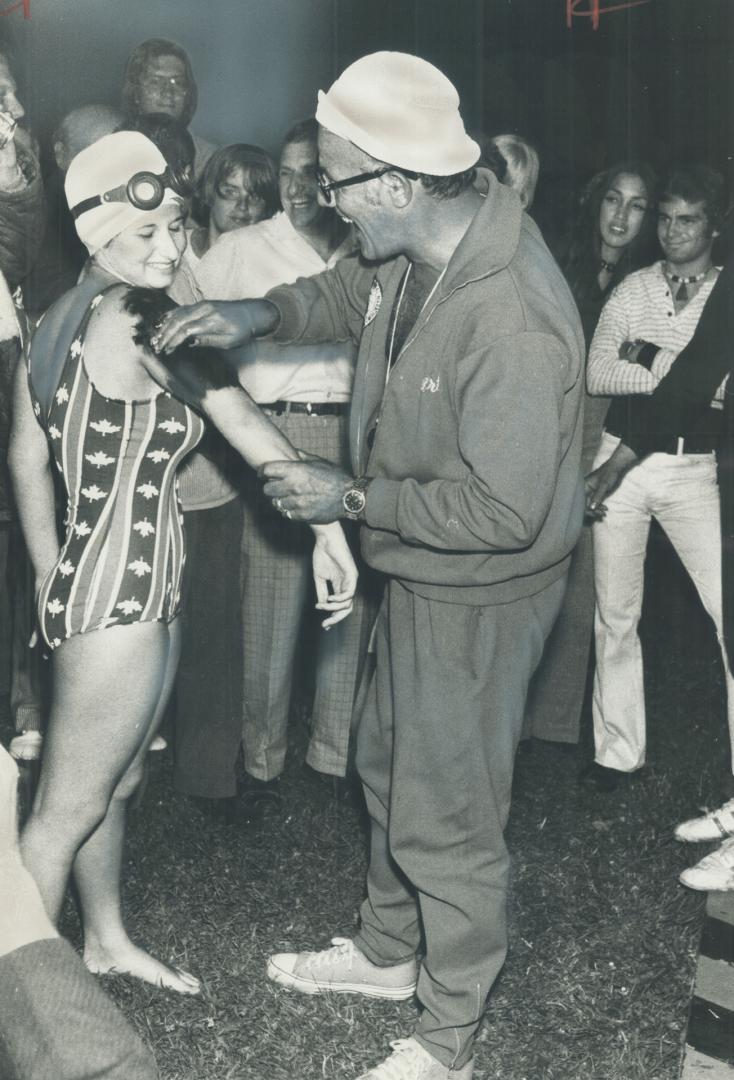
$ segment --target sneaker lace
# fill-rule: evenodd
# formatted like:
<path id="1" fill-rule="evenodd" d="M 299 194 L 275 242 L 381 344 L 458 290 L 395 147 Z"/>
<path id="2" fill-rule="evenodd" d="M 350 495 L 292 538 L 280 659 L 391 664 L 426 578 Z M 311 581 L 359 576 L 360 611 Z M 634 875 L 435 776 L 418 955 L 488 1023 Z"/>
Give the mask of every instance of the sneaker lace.
<path id="1" fill-rule="evenodd" d="M 724 838 L 729 837 L 733 834 L 730 822 L 726 820 L 725 814 L 730 818 L 734 818 L 734 797 L 715 810 L 709 811 L 705 816 L 705 818 L 712 821 L 716 824 Z"/>
<path id="2" fill-rule="evenodd" d="M 390 1043 L 393 1052 L 388 1058 L 372 1071 L 370 1075 L 374 1076 L 375 1080 L 413 1080 L 416 1076 L 415 1066 L 421 1059 L 420 1048 L 413 1039 L 398 1039 Z"/>
<path id="3" fill-rule="evenodd" d="M 713 863 L 728 869 L 734 869 L 734 838 L 730 838 L 722 843 L 718 850 L 714 852 L 709 856 Z"/>
<path id="4" fill-rule="evenodd" d="M 310 968 L 316 968 L 346 962 L 347 971 L 352 969 L 355 948 L 353 940 L 337 937 L 332 939 L 332 947 L 312 954 L 303 966 Z"/>

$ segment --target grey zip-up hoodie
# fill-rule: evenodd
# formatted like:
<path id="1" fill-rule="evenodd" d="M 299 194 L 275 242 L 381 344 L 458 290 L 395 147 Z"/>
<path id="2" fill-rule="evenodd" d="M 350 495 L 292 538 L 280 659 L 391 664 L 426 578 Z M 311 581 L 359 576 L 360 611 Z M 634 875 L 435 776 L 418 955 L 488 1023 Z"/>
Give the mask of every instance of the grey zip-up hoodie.
<path id="1" fill-rule="evenodd" d="M 531 595 L 558 579 L 565 571 L 583 519 L 583 488 L 580 466 L 584 341 L 577 310 L 565 281 L 533 221 L 522 212 L 517 195 L 490 178 L 487 196 L 453 255 L 438 286 L 416 322 L 387 381 L 387 337 L 391 311 L 408 261 L 402 255 L 375 268 L 351 256 L 326 273 L 272 290 L 267 296 L 280 310 L 281 321 L 272 338 L 279 342 L 340 340 L 352 336 L 359 344 L 350 423 L 351 451 L 356 474 L 370 477 L 361 546 L 366 562 L 423 596 L 454 603 L 497 604 Z M 367 435 L 380 416 L 371 448 Z"/>

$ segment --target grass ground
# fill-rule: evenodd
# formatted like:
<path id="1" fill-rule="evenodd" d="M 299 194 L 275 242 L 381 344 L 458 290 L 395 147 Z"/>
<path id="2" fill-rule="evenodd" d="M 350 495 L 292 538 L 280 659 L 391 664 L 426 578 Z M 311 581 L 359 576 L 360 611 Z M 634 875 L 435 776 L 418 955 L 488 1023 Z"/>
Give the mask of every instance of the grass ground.
<path id="1" fill-rule="evenodd" d="M 720 673 L 713 633 L 686 585 L 663 556 L 651 578 L 643 634 L 649 678 L 650 771 L 648 777 L 612 795 L 591 794 L 576 785 L 578 767 L 588 752 L 540 742 L 518 758 L 513 809 L 508 834 L 513 860 L 510 955 L 490 1001 L 477 1046 L 475 1079 L 485 1080 L 676 1080 L 705 898 L 676 884 L 679 870 L 699 856 L 670 839 L 673 825 L 703 805 L 720 803 L 726 780 L 728 750 Z M 333 801 L 307 783 L 295 754 L 285 779 L 285 810 L 257 834 L 211 827 L 170 785 L 170 764 L 165 755 L 151 755 L 151 776 L 140 807 L 131 814 L 125 875 L 125 901 L 132 935 L 158 954 L 202 976 L 206 990 L 199 999 L 180 998 L 122 978 L 106 978 L 105 987 L 155 1051 L 163 1080 L 348 1080 L 386 1055 L 389 1040 L 410 1032 L 416 1005 L 304 996 L 276 989 L 264 977 L 269 952 L 327 945 L 333 935 L 351 935 L 363 890 L 366 844 L 359 812 L 349 803 Z M 78 942 L 76 918 L 68 911 L 63 928 Z"/>

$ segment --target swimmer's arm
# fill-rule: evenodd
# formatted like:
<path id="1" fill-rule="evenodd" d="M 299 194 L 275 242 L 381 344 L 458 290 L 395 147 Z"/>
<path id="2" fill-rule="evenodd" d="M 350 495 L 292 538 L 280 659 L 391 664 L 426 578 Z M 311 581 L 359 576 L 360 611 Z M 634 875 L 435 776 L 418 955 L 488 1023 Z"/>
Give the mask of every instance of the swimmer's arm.
<path id="1" fill-rule="evenodd" d="M 251 467 L 256 468 L 274 460 L 300 460 L 299 452 L 262 411 L 237 381 L 231 370 L 217 351 L 200 349 L 188 350 L 184 347 L 169 355 L 157 355 L 148 349 L 144 350 L 143 363 L 150 376 L 161 385 L 208 417 L 226 439 Z M 322 625 L 327 628 L 349 615 L 357 581 L 356 566 L 340 525 L 335 523 L 311 526 L 314 533 L 313 573 L 317 596 L 317 607 L 327 614 Z"/>
<path id="2" fill-rule="evenodd" d="M 13 414 L 8 459 L 14 494 L 23 533 L 38 585 L 56 561 L 60 549 L 56 524 L 55 497 L 50 454 L 47 439 L 34 413 L 25 366 L 21 359 L 16 368 L 14 387 Z"/>
<path id="3" fill-rule="evenodd" d="M 266 462 L 280 459 L 299 460 L 299 452 L 255 403 L 250 396 L 240 385 L 234 373 L 218 351 L 211 349 L 189 349 L 184 347 L 171 354 L 156 354 L 146 348 L 142 354 L 142 362 L 149 375 L 158 383 L 207 417 L 218 429 L 250 466 L 256 469 Z"/>

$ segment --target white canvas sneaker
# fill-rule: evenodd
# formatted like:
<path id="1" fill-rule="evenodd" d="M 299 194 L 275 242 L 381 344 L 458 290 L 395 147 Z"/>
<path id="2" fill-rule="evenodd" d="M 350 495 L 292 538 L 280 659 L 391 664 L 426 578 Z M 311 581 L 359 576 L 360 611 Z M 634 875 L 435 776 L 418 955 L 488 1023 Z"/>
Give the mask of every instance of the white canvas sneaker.
<path id="1" fill-rule="evenodd" d="M 444 1065 L 434 1057 L 414 1037 L 390 1042 L 394 1052 L 381 1063 L 358 1078 L 358 1080 L 471 1080 L 473 1073 L 473 1060 L 469 1060 L 460 1070 L 454 1070 Z"/>
<path id="2" fill-rule="evenodd" d="M 266 972 L 271 981 L 307 994 L 328 992 L 361 994 L 369 997 L 402 1000 L 410 998 L 415 992 L 417 980 L 417 966 L 414 959 L 395 965 L 383 967 L 372 964 L 350 939 L 334 937 L 331 948 L 317 952 L 287 953 L 271 955 Z"/>
<path id="3" fill-rule="evenodd" d="M 718 809 L 706 813 L 700 817 L 691 819 L 678 825 L 674 833 L 676 839 L 688 842 L 696 842 L 726 839 L 734 835 L 734 799 L 730 799 Z"/>
<path id="4" fill-rule="evenodd" d="M 717 850 L 706 856 L 695 865 L 683 871 L 679 877 L 681 883 L 693 889 L 703 891 L 734 891 L 734 837 L 723 842 Z"/>
<path id="5" fill-rule="evenodd" d="M 43 744 L 43 736 L 41 732 L 35 730 L 24 731 L 12 739 L 9 746 L 9 750 L 10 754 L 14 759 L 22 761 L 33 761 L 38 760 L 41 756 Z"/>

